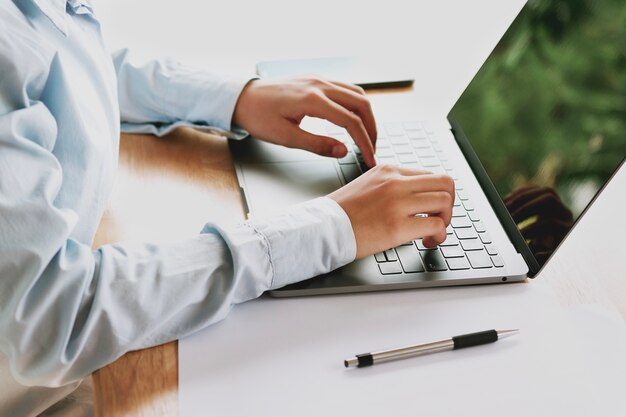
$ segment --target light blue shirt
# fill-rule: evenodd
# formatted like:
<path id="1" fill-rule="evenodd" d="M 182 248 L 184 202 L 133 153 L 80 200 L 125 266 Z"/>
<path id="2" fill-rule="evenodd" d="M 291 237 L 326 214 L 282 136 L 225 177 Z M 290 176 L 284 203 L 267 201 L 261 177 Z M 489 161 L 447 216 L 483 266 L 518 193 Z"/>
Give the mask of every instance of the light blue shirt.
<path id="1" fill-rule="evenodd" d="M 0 386 L 0 416 L 29 416 L 41 413 L 76 387 L 81 379 L 127 352 L 180 338 L 223 318 L 233 305 L 259 296 L 264 291 L 330 271 L 355 259 L 356 245 L 348 216 L 335 202 L 325 197 L 289 209 L 271 218 L 247 222 L 226 231 L 209 224 L 197 236 L 172 244 L 133 243 L 102 246 L 95 251 L 90 247 L 110 192 L 117 166 L 120 126 L 129 131 L 163 134 L 182 124 L 240 139 L 246 132 L 231 128 L 231 118 L 239 94 L 249 80 L 228 80 L 183 67 L 173 61 L 155 61 L 139 67 L 129 63 L 127 50 L 109 54 L 103 42 L 99 24 L 88 0 L 0 0 Z"/>

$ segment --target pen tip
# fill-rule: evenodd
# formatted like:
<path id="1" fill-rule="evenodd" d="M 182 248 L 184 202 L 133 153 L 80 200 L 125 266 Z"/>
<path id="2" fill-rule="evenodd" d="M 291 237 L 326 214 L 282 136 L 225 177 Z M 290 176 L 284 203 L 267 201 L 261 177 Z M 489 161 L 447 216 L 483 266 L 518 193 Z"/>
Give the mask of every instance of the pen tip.
<path id="1" fill-rule="evenodd" d="M 500 339 L 515 335 L 519 333 L 521 331 L 518 329 L 511 329 L 509 330 L 499 330 L 497 331 L 498 339 Z"/>
<path id="2" fill-rule="evenodd" d="M 344 366 L 347 368 L 360 365 L 357 358 L 349 358 L 351 359 L 344 360 Z"/>

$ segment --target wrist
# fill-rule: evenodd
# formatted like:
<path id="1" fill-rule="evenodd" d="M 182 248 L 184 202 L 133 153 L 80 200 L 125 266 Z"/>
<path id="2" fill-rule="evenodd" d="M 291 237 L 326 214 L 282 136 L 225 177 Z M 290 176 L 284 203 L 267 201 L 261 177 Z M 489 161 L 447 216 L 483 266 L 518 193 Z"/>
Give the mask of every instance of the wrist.
<path id="1" fill-rule="evenodd" d="M 244 85 L 236 101 L 232 115 L 231 124 L 234 125 L 239 126 L 245 129 L 245 115 L 249 110 L 250 95 L 253 93 L 253 87 L 259 79 L 257 78 L 252 78 Z"/>

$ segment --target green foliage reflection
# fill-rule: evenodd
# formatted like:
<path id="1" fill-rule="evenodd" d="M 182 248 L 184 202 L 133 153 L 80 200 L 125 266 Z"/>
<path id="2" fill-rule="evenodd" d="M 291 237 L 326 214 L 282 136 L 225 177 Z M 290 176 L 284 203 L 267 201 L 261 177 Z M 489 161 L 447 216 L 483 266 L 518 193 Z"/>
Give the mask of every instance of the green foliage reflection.
<path id="1" fill-rule="evenodd" d="M 525 185 L 535 184 L 554 188 L 577 216 L 626 155 L 626 2 L 622 0 L 531 0 L 510 28 L 456 105 L 453 111 L 502 196 Z"/>

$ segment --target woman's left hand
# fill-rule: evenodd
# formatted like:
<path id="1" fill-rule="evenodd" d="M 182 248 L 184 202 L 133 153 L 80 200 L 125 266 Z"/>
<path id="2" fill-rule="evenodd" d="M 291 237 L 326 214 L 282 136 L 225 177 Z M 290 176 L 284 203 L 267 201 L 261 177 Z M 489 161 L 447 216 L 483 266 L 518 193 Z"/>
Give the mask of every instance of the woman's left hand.
<path id="1" fill-rule="evenodd" d="M 347 150 L 341 142 L 329 137 L 312 134 L 300 128 L 300 123 L 305 116 L 309 116 L 324 119 L 334 124 L 345 128 L 361 151 L 366 164 L 371 168 L 376 164 L 374 156 L 377 133 L 372 108 L 362 88 L 349 84 L 327 81 L 315 78 L 295 78 L 280 80 L 253 80 L 244 89 L 239 98 L 233 114 L 233 122 L 245 129 L 256 138 L 288 147 L 304 149 L 325 156 L 339 158 L 346 155 Z"/>

